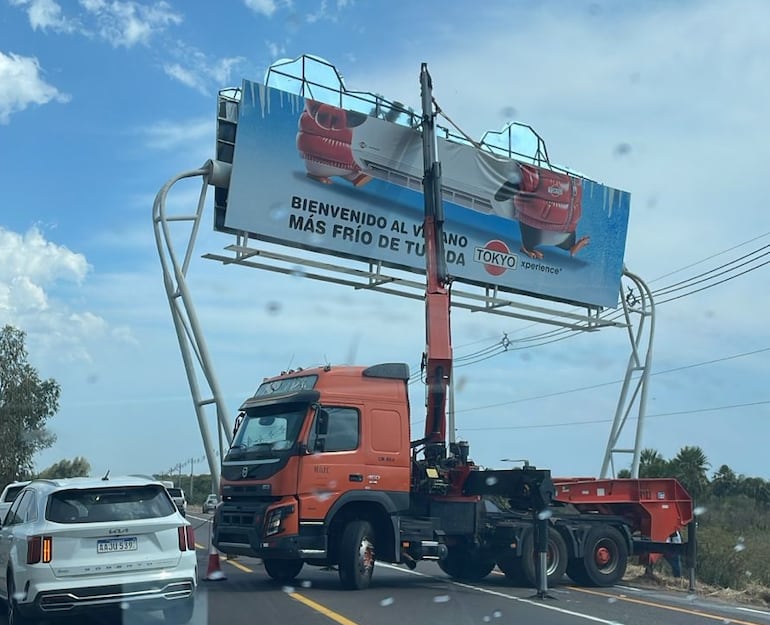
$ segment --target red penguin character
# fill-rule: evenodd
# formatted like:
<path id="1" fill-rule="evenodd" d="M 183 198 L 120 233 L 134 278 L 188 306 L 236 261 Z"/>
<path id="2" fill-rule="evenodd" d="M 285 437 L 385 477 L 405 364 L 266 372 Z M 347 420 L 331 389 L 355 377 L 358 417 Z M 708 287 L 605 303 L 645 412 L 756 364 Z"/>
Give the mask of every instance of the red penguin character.
<path id="1" fill-rule="evenodd" d="M 332 184 L 331 176 L 339 176 L 349 181 L 355 186 L 361 186 L 372 178 L 364 173 L 355 161 L 351 149 L 353 134 L 352 128 L 365 122 L 366 115 L 312 100 L 306 100 L 304 109 L 299 119 L 296 143 L 301 156 L 305 161 L 308 177 L 326 184 Z"/>
<path id="2" fill-rule="evenodd" d="M 543 259 L 543 253 L 536 247 L 544 245 L 553 246 L 569 251 L 572 256 L 588 244 L 591 239 L 587 236 L 576 238 L 576 228 L 582 212 L 582 179 L 564 173 L 520 163 L 521 181 L 515 185 L 507 184 L 500 188 L 495 196 L 495 200 L 500 201 L 512 199 L 515 210 L 514 218 L 519 221 L 522 240 L 521 251 L 532 258 Z"/>

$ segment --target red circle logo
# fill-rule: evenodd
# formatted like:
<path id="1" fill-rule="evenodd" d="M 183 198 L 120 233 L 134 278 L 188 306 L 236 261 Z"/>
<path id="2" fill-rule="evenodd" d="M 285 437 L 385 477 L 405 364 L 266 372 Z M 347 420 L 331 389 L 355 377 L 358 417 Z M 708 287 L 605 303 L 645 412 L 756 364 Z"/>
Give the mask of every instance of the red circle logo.
<path id="1" fill-rule="evenodd" d="M 505 242 L 498 240 L 491 240 L 486 244 L 484 248 L 493 252 L 500 252 L 506 255 L 510 255 L 510 250 Z M 494 265 L 484 263 L 485 270 L 491 275 L 496 276 L 502 275 L 508 269 L 504 266 Z"/>

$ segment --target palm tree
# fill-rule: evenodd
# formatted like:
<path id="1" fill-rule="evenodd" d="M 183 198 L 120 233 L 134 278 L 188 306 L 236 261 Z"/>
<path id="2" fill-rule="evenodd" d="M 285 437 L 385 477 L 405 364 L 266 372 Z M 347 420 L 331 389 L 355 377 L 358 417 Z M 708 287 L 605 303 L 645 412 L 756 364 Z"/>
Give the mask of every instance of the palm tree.
<path id="1" fill-rule="evenodd" d="M 717 497 L 723 497 L 737 494 L 740 490 L 741 481 L 732 469 L 727 465 L 723 464 L 719 468 L 713 475 L 710 488 L 712 494 Z"/>
<path id="2" fill-rule="evenodd" d="M 689 492 L 692 497 L 697 499 L 706 493 L 709 484 L 707 474 L 710 464 L 703 450 L 697 446 L 684 446 L 679 452 L 676 457 L 671 460 L 670 464 L 672 475 L 678 479 Z"/>
<path id="3" fill-rule="evenodd" d="M 640 457 L 639 476 L 643 478 L 647 478 L 666 477 L 671 475 L 670 463 L 655 449 L 647 448 L 640 451 Z"/>

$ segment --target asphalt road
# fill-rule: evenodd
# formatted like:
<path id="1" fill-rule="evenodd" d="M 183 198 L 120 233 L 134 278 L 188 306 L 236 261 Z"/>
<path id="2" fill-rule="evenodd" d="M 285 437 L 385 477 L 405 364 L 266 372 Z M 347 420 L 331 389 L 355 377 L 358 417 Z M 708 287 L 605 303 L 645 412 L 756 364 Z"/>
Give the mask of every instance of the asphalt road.
<path id="1" fill-rule="evenodd" d="M 493 574 L 478 584 L 453 583 L 434 563 L 421 563 L 415 571 L 382 563 L 377 564 L 370 589 L 357 592 L 340 590 L 337 571 L 305 566 L 293 586 L 281 586 L 269 578 L 258 560 L 249 558 L 221 559 L 220 566 L 226 577 L 224 581 L 205 581 L 208 564 L 209 516 L 192 513 L 187 516 L 195 526 L 201 580 L 192 623 L 196 625 L 334 625 L 479 625 L 483 624 L 578 625 L 593 623 L 609 625 L 700 625 L 706 623 L 746 625 L 770 625 L 770 610 L 717 602 L 685 593 L 662 592 L 623 585 L 608 589 L 577 588 L 567 582 L 550 590 L 548 599 L 533 598 L 533 589 L 510 586 L 502 575 Z M 57 621 L 62 624 L 125 625 L 157 625 L 163 622 L 161 613 L 126 612 L 111 617 Z M 7 625 L 3 615 L 0 624 Z"/>

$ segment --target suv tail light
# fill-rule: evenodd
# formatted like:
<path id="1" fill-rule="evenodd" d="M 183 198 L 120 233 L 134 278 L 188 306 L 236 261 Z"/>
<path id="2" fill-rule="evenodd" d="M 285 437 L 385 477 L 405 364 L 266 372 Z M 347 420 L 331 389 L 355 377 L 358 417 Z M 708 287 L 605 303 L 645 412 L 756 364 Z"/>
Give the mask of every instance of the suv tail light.
<path id="1" fill-rule="evenodd" d="M 191 525 L 178 527 L 178 545 L 180 551 L 191 550 L 195 550 L 195 541 L 194 530 Z"/>
<path id="2" fill-rule="evenodd" d="M 52 562 L 53 546 L 53 538 L 50 536 L 32 536 L 27 538 L 27 564 L 48 563 Z"/>

